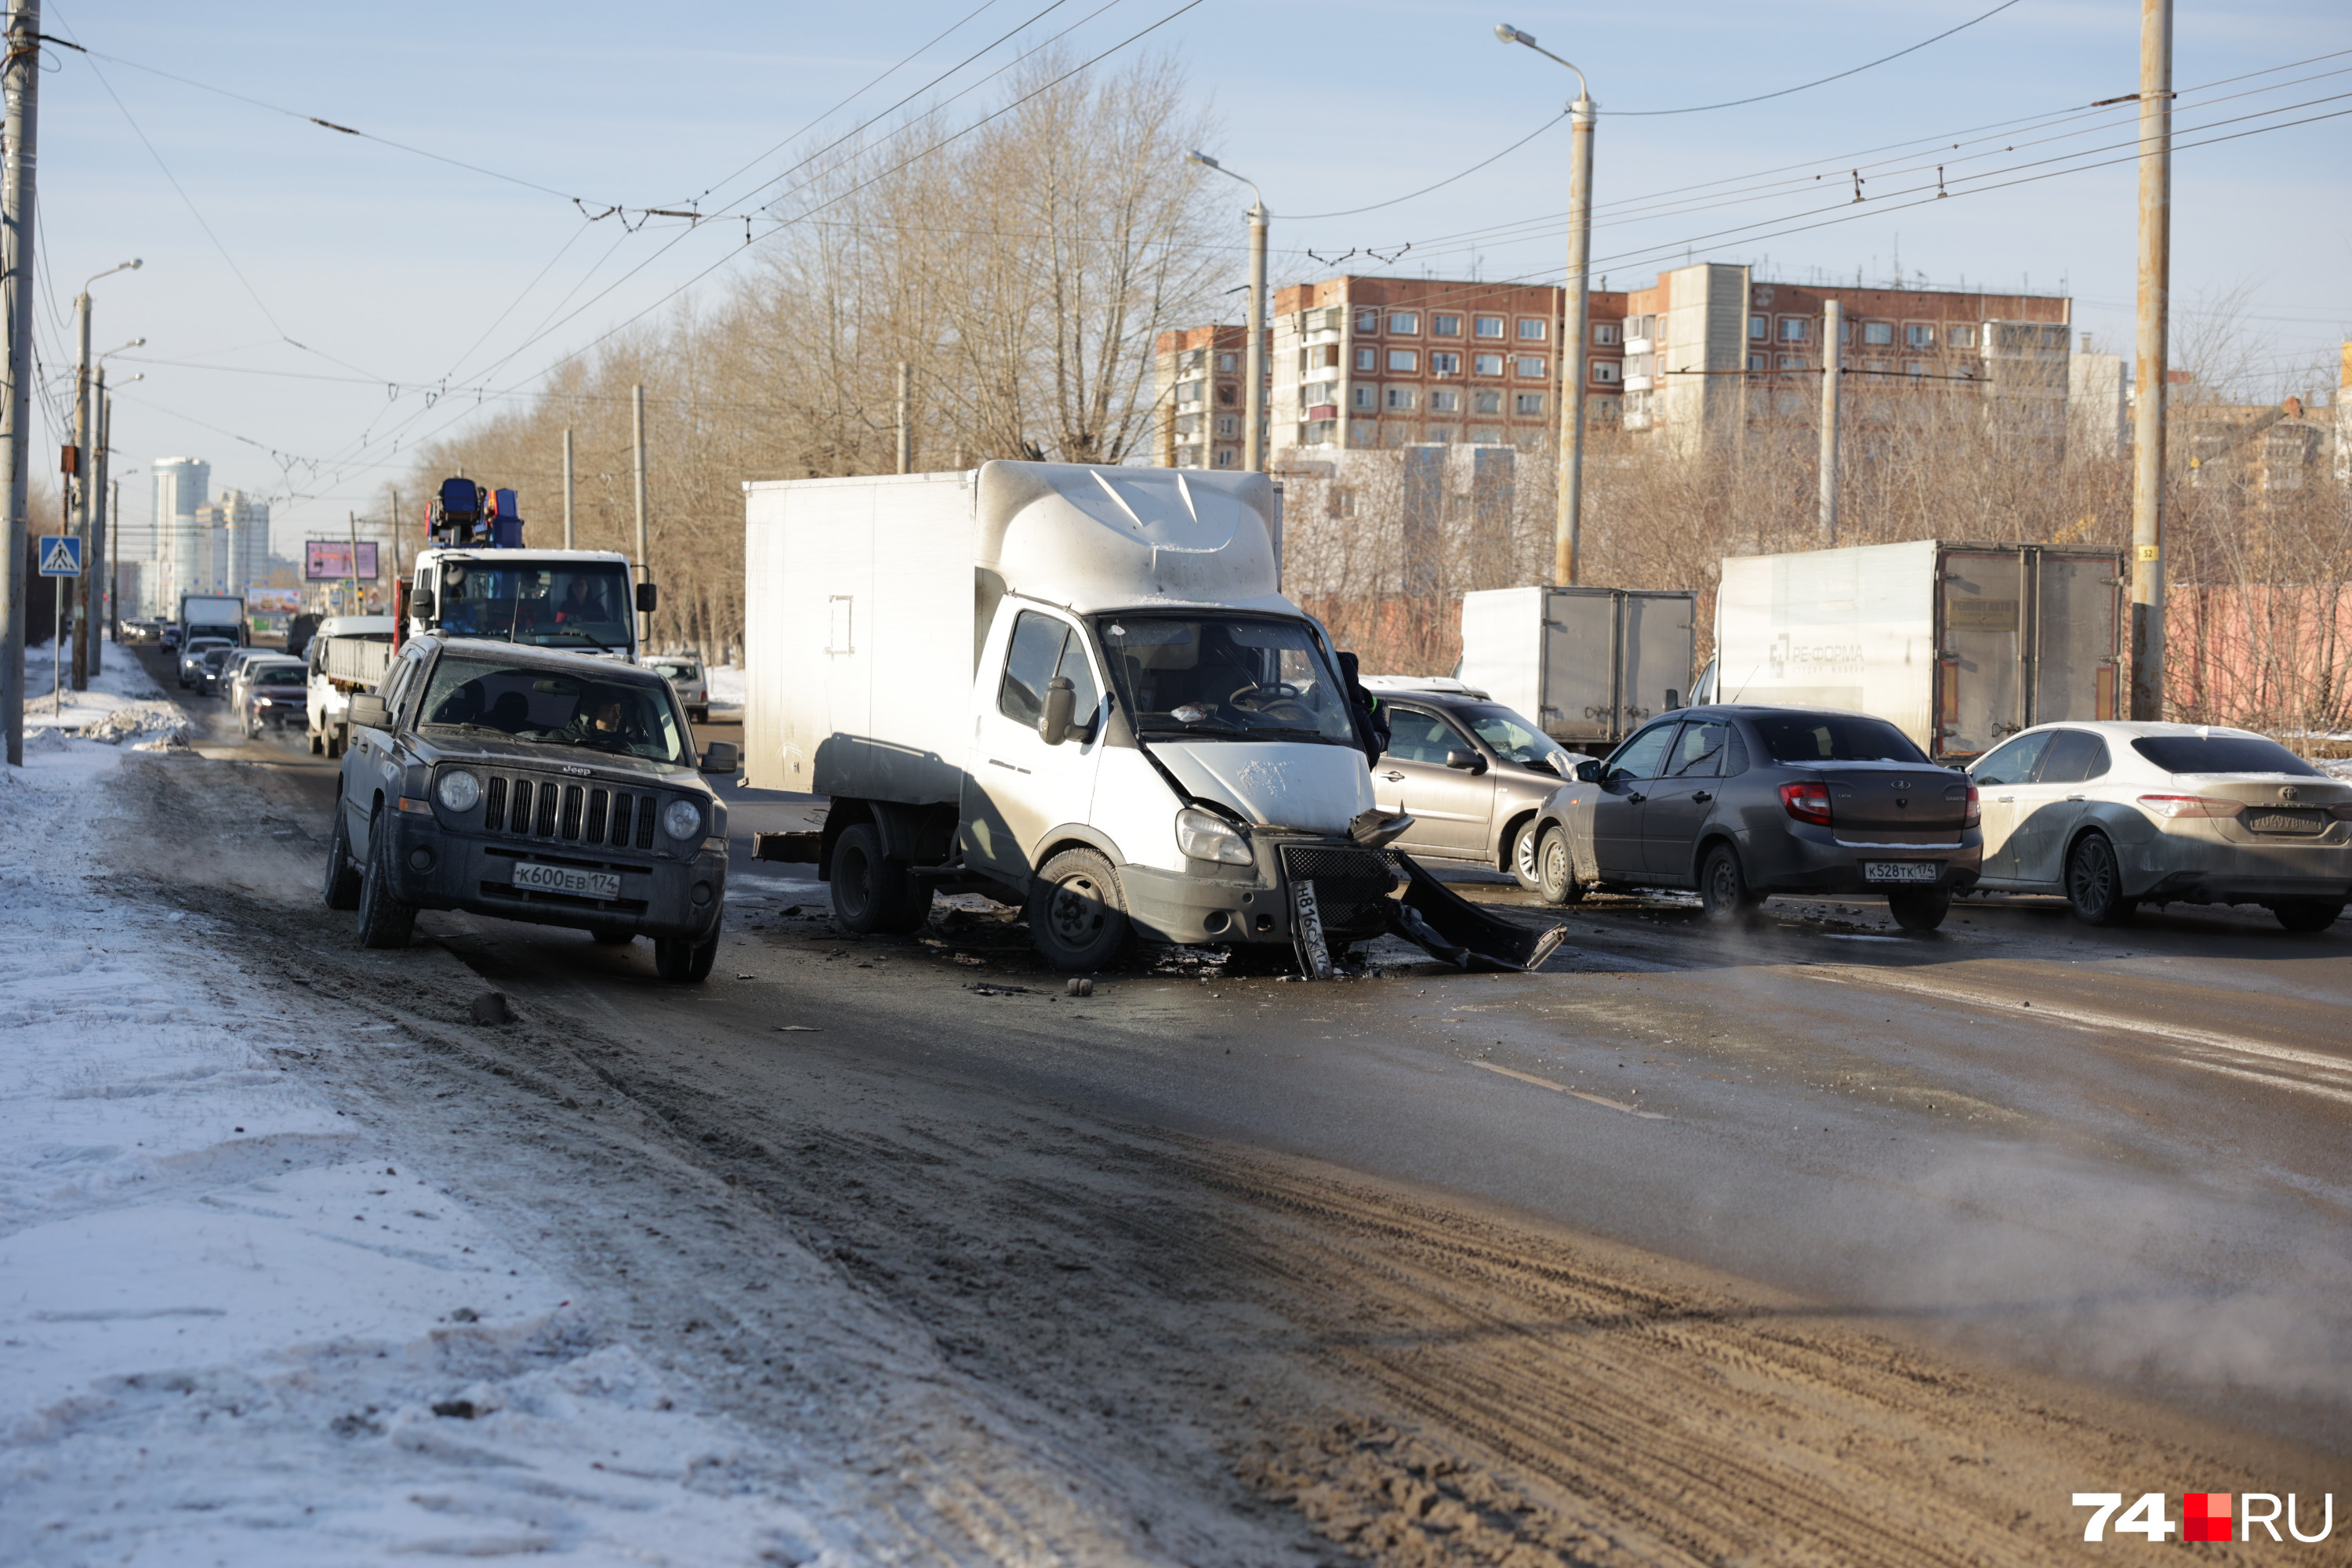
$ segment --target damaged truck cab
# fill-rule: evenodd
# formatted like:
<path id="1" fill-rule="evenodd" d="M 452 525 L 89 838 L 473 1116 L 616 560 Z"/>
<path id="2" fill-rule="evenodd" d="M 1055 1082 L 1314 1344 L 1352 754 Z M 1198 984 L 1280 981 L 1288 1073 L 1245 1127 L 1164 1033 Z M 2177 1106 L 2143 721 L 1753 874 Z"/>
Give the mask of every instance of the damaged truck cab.
<path id="1" fill-rule="evenodd" d="M 1035 946 L 1055 966 L 1076 972 L 1104 965 L 1131 939 L 1296 952 L 1308 968 L 1387 928 L 1398 877 L 1381 847 L 1399 827 L 1378 810 L 1337 661 L 1319 626 L 1277 591 L 1278 494 L 1265 475 L 992 461 L 975 472 L 747 484 L 747 781 L 831 797 L 823 834 L 770 836 L 763 856 L 816 860 L 842 921 L 858 931 L 910 931 L 922 922 L 935 890 L 975 889 L 1026 907 Z"/>

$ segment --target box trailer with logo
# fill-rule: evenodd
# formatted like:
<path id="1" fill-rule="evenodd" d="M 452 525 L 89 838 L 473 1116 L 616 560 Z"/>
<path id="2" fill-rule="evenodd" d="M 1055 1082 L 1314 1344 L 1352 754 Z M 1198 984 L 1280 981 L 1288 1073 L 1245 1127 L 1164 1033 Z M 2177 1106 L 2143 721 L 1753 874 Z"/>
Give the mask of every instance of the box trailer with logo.
<path id="1" fill-rule="evenodd" d="M 1717 604 L 1715 700 L 1833 707 L 1872 713 L 1895 722 L 1937 761 L 1965 762 L 2021 729 L 2053 721 L 2116 718 L 2124 662 L 2123 561 L 2116 551 L 2084 547 L 1923 541 L 1724 560 Z"/>

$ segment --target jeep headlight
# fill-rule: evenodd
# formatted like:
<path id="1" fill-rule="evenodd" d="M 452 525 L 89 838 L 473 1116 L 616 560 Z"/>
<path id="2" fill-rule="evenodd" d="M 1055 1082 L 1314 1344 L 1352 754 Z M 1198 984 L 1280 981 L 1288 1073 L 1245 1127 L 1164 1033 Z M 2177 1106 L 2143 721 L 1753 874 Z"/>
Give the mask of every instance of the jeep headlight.
<path id="1" fill-rule="evenodd" d="M 440 773 L 436 787 L 436 794 L 442 805 L 452 812 L 462 813 L 472 809 L 481 796 L 481 785 L 476 775 L 462 769 L 450 769 Z"/>
<path id="2" fill-rule="evenodd" d="M 1189 858 L 1241 866 L 1251 866 L 1255 861 L 1247 839 L 1237 827 L 1209 813 L 1189 807 L 1179 811 L 1175 818 L 1175 831 L 1180 848 Z"/>
<path id="3" fill-rule="evenodd" d="M 680 840 L 693 839 L 701 832 L 702 812 L 698 803 L 690 799 L 675 799 L 666 809 L 663 817 L 664 827 L 670 837 Z"/>

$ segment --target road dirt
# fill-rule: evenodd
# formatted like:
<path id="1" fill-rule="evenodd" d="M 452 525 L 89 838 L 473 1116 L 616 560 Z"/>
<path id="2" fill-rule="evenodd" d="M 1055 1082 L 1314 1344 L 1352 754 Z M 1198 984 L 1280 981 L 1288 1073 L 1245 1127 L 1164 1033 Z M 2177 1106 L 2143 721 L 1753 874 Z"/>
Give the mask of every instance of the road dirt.
<path id="1" fill-rule="evenodd" d="M 129 760 L 116 790 L 120 888 L 202 912 L 321 1018 L 319 1047 L 289 1061 L 596 1294 L 610 1331 L 704 1391 L 714 1408 L 844 1456 L 870 1477 L 876 1554 L 914 1562 L 1373 1563 L 1403 1567 L 1568 1563 L 2014 1564 L 2093 1560 L 2073 1491 L 2329 1491 L 2341 1463 L 2106 1393 L 1970 1360 L 1889 1317 L 1804 1300 L 1436 1192 L 1034 1099 L 950 1071 L 861 1064 L 852 1041 L 782 1032 L 800 1016 L 788 990 L 760 1040 L 633 967 L 569 997 L 518 986 L 509 1026 L 473 1023 L 472 1004 L 503 977 L 498 924 L 428 913 L 410 951 L 363 952 L 313 891 L 324 839 L 316 780 L 279 768 L 176 755 Z M 835 1018 L 923 948 L 855 949 L 819 917 L 746 906 L 740 941 L 802 959 L 794 973 Z M 2343 1531 L 2297 1562 L 2352 1562 Z M 2257 1560 L 2263 1547 L 2214 1544 L 2217 1561 Z"/>

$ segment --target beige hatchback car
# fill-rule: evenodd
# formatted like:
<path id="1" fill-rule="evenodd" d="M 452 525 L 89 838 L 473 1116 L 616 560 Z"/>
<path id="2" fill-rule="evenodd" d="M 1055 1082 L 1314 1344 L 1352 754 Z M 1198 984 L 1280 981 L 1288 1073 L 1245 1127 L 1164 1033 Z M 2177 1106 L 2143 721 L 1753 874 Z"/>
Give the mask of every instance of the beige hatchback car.
<path id="1" fill-rule="evenodd" d="M 2121 923 L 2140 903 L 2254 904 L 2268 908 L 2290 931 L 2316 931 L 2333 924 L 2352 897 L 2352 784 L 2329 777 L 2273 740 L 2240 730 L 2167 723 L 2074 721 L 2021 731 L 1980 758 L 1967 770 L 1980 795 L 1983 859 L 1977 890 L 2063 894 L 2081 921 L 2096 926 Z"/>

